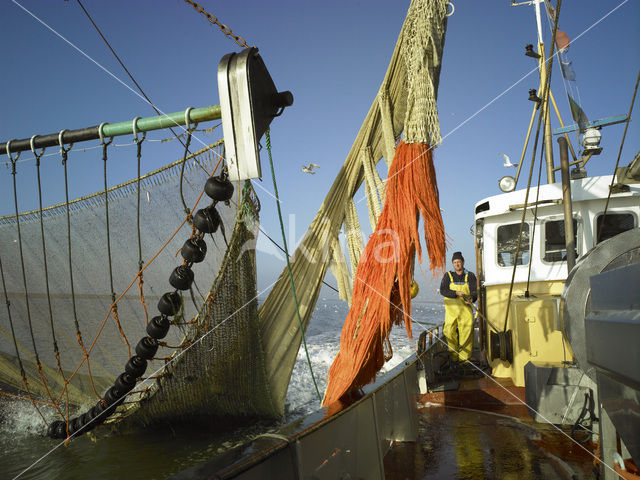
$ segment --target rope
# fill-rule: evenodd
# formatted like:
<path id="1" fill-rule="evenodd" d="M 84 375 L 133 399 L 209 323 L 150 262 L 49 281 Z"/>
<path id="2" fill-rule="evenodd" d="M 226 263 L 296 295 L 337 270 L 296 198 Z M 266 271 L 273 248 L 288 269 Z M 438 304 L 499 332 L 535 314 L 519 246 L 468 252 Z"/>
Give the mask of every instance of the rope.
<path id="1" fill-rule="evenodd" d="M 193 107 L 190 107 L 185 110 L 185 122 L 187 133 L 187 137 L 182 162 L 180 177 L 180 186 L 179 188 L 181 201 L 183 205 L 183 208 L 188 217 L 188 220 L 191 225 L 191 212 L 187 206 L 184 198 L 183 191 L 183 184 L 184 172 L 187 158 L 189 151 L 188 149 L 192 138 L 192 129 L 189 124 L 189 117 L 190 111 Z M 193 129 L 198 125 L 194 124 Z"/>
<path id="2" fill-rule="evenodd" d="M 10 303 L 7 292 L 3 266 L 1 256 L 0 259 L 0 275 L 2 279 L 3 292 L 5 297 L 5 304 L 6 304 L 9 322 L 16 354 L 22 377 L 25 379 L 25 372 L 19 351 L 15 334 L 15 331 L 13 323 L 11 314 Z"/>
<path id="3" fill-rule="evenodd" d="M 16 223 L 18 234 L 18 240 L 20 256 L 20 260 L 22 269 L 23 284 L 29 329 L 37 368 L 45 390 L 49 394 L 49 398 L 53 400 L 48 389 L 41 370 L 41 364 L 38 351 L 37 350 L 30 311 L 29 299 L 24 262 L 22 239 L 18 210 L 16 176 L 17 174 L 16 164 L 21 152 L 17 152 L 16 156 L 12 157 L 10 150 L 11 141 L 7 142 L 6 151 L 12 166 L 12 170 L 14 203 L 16 214 Z M 20 362 L 22 380 L 31 402 L 46 425 L 47 423 L 44 417 L 37 406 L 30 390 L 22 362 Z M 11 326 L 14 343 L 17 353 L 18 349 L 12 321 Z M 9 306 L 9 301 L 6 292 L 6 287 L 4 278 L 4 274 L 2 274 L 4 292 L 7 300 L 7 306 Z"/>
<path id="4" fill-rule="evenodd" d="M 45 277 L 45 281 L 49 314 L 54 350 L 54 352 L 57 356 L 59 350 L 58 348 L 54 325 L 49 282 L 48 267 L 45 238 L 43 216 L 42 212 L 43 208 L 42 203 L 42 194 L 40 168 L 40 160 L 46 149 L 41 149 L 40 153 L 35 152 L 34 143 L 36 135 L 31 138 L 31 148 L 36 160 L 39 208 L 40 224 L 43 258 Z M 60 374 L 64 377 L 60 364 L 59 365 Z"/>
<path id="5" fill-rule="evenodd" d="M 144 263 L 142 259 L 142 244 L 141 235 L 140 212 L 140 198 L 141 190 L 140 186 L 141 176 L 141 159 L 142 155 L 141 151 L 142 147 L 142 143 L 146 137 L 146 132 L 142 132 L 142 137 L 138 139 L 137 122 L 140 117 L 135 117 L 132 122 L 134 137 L 134 141 L 136 145 L 137 171 L 136 185 L 137 195 L 137 208 L 136 212 L 137 222 L 138 256 L 138 283 L 140 300 L 145 316 L 145 324 L 148 325 L 149 317 L 148 318 L 147 304 L 144 299 L 143 284 L 144 284 L 143 275 L 141 271 Z"/>
<path id="6" fill-rule="evenodd" d="M 40 153 L 37 153 L 34 146 L 34 141 L 37 135 L 31 136 L 31 149 L 36 159 L 37 178 L 38 190 L 39 207 L 40 225 L 42 244 L 43 259 L 45 275 L 45 281 L 49 314 L 51 332 L 54 350 L 54 357 L 56 358 L 57 368 L 63 383 L 65 382 L 65 376 L 61 365 L 53 318 L 48 271 L 48 267 L 42 210 L 42 194 L 40 168 L 40 160 L 46 149 L 41 149 Z M 62 414 L 57 404 L 55 404 L 53 397 L 49 390 L 46 379 L 42 371 L 41 365 L 38 362 L 37 366 L 38 372 L 49 398 L 54 404 L 59 413 Z"/>
<path id="7" fill-rule="evenodd" d="M 69 144 L 67 148 L 64 147 L 63 136 L 65 130 L 61 130 L 58 138 L 61 151 L 62 162 L 64 169 L 65 197 L 66 218 L 67 222 L 68 254 L 68 262 L 70 277 L 70 282 L 73 312 L 76 331 L 76 337 L 85 357 L 82 363 L 86 360 L 92 387 L 95 394 L 95 387 L 93 384 L 90 368 L 89 355 L 84 345 L 80 328 L 77 316 L 77 310 L 75 296 L 75 291 L 73 273 L 71 230 L 69 200 L 68 175 L 67 167 L 68 159 L 68 153 L 71 149 L 73 144 Z M 75 374 L 75 372 L 65 381 L 65 387 L 58 400 L 59 402 L 63 394 L 67 393 L 67 386 Z M 98 130 L 102 133 L 102 127 Z"/>
<path id="8" fill-rule="evenodd" d="M 545 148 L 543 143 L 541 150 L 538 177 L 536 196 L 533 218 L 533 227 L 531 236 L 529 241 L 531 246 L 535 244 L 534 243 L 538 216 L 537 218 L 537 213 L 539 205 L 538 200 L 539 202 L 540 185 L 542 168 L 544 151 Z M 531 271 L 533 262 L 530 259 L 528 268 L 527 285 L 525 291 L 525 297 L 528 298 L 529 296 L 529 291 Z"/>
<path id="9" fill-rule="evenodd" d="M 109 273 L 110 285 L 112 300 L 113 301 L 115 296 L 113 280 L 112 260 L 111 247 L 110 231 L 109 208 L 109 201 L 108 188 L 107 175 L 108 145 L 112 142 L 113 138 L 112 138 L 107 142 L 104 141 L 103 134 L 103 123 L 99 128 L 99 132 L 101 141 L 102 149 L 103 170 L 104 188 L 105 209 L 106 231 L 107 249 Z"/>
<path id="10" fill-rule="evenodd" d="M 24 261 L 22 239 L 18 207 L 17 196 L 16 173 L 17 175 L 16 162 L 20 155 L 19 151 L 14 159 L 10 152 L 10 140 L 7 144 L 7 154 L 12 164 L 13 191 L 16 223 L 18 235 L 18 241 L 22 271 L 23 284 L 28 322 L 36 362 L 39 366 L 40 362 L 38 352 L 36 346 L 33 330 L 32 321 L 30 313 L 29 299 Z"/>
<path id="11" fill-rule="evenodd" d="M 66 150 L 62 141 L 64 130 L 59 133 L 59 141 L 61 150 L 62 162 L 64 169 L 65 199 L 67 226 L 68 250 L 68 260 L 70 276 L 70 280 L 72 303 L 75 327 L 78 334 L 80 333 L 80 329 L 77 317 L 77 311 L 76 306 L 74 284 L 72 264 L 72 253 L 71 236 L 70 217 L 69 200 L 68 177 L 67 167 L 68 153 L 72 147 L 71 143 Z"/>
<path id="12" fill-rule="evenodd" d="M 272 177 L 273 181 L 274 191 L 278 213 L 286 259 L 289 278 L 296 309 L 296 312 L 299 324 L 300 331 L 309 368 L 315 389 L 319 400 L 321 401 L 322 399 L 314 376 L 306 342 L 304 330 L 300 314 L 299 306 L 294 283 L 288 251 L 281 210 L 279 196 L 277 188 L 276 179 L 272 158 L 270 135 L 270 131 L 269 129 L 265 132 L 266 148 L 268 153 Z"/>
<path id="13" fill-rule="evenodd" d="M 108 157 L 107 153 L 109 144 L 113 141 L 113 137 L 107 142 L 104 141 L 103 134 L 103 128 L 104 124 L 99 125 L 99 132 L 102 148 L 103 171 L 104 185 L 105 210 L 106 230 L 108 265 L 110 282 L 112 306 L 112 314 L 118 330 L 128 348 L 129 357 L 131 354 L 131 350 L 130 345 L 122 328 L 119 318 L 117 304 L 114 303 L 116 296 L 113 281 L 113 275 L 110 230 L 109 211 L 109 200 L 107 178 L 107 163 Z M 89 363 L 87 363 L 88 369 L 89 367 Z"/>
<path id="14" fill-rule="evenodd" d="M 616 171 L 618 167 L 629 124 L 631 119 L 631 115 L 635 101 L 636 95 L 640 81 L 640 71 L 639 71 L 631 102 L 623 135 L 621 142 L 617 159 L 610 185 L 604 211 L 602 215 L 602 220 L 596 241 L 601 237 L 602 231 L 604 227 L 606 215 L 610 198 L 611 197 L 612 189 L 615 178 Z"/>

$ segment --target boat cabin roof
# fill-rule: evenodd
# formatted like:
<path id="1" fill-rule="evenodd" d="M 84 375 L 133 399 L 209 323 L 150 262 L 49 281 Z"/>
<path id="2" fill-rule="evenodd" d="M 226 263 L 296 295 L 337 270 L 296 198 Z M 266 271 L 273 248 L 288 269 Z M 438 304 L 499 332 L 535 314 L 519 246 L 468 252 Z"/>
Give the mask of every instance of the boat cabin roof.
<path id="1" fill-rule="evenodd" d="M 478 244 L 481 248 L 485 285 L 510 284 L 514 263 L 516 264 L 515 282 L 565 280 L 567 276 L 566 253 L 562 196 L 562 186 L 559 182 L 540 186 L 539 193 L 537 187 L 532 187 L 529 192 L 520 250 L 517 246 L 526 194 L 525 189 L 486 198 L 475 204 L 476 233 Z M 620 192 L 612 194 L 607 207 L 607 216 L 603 216 L 612 176 L 600 176 L 571 180 L 571 190 L 577 260 L 601 241 L 622 232 L 639 226 L 640 214 L 640 184 L 625 185 Z"/>

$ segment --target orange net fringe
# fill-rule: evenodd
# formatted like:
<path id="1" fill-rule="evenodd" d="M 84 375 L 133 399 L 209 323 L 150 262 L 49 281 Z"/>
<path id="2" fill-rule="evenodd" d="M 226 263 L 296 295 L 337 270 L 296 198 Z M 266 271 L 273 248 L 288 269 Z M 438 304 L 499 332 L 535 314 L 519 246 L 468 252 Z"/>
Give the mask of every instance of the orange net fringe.
<path id="1" fill-rule="evenodd" d="M 388 357 L 384 351 L 390 352 L 389 335 L 393 324 L 399 325 L 404 321 L 408 337 L 412 338 L 411 323 L 411 295 L 412 269 L 415 253 L 422 262 L 422 252 L 418 228 L 419 214 L 424 219 L 424 239 L 429 258 L 429 267 L 434 276 L 444 271 L 446 248 L 444 228 L 439 205 L 439 198 L 431 146 L 420 143 L 405 143 L 400 140 L 390 169 L 386 186 L 386 200 L 375 230 L 364 250 L 357 268 L 353 289 L 352 304 L 342 329 L 340 349 L 330 368 L 323 406 L 338 400 L 346 394 L 373 381 Z"/>

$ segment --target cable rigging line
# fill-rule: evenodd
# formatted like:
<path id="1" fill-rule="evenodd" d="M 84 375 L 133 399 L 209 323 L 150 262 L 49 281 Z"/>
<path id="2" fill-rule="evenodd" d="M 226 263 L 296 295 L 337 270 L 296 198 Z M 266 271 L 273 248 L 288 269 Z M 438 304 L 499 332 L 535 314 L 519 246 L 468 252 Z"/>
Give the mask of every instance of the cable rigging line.
<path id="1" fill-rule="evenodd" d="M 98 33 L 124 70 L 148 103 L 158 115 L 164 115 L 154 104 L 143 90 L 142 88 L 129 71 L 103 34 L 81 2 L 81 0 L 77 0 L 77 2 L 84 12 Z M 191 153 L 188 149 L 188 143 L 186 146 L 179 135 L 174 132 L 172 127 L 167 127 L 186 149 L 189 154 Z"/>
<path id="2" fill-rule="evenodd" d="M 322 401 L 322 397 L 319 391 L 316 380 L 314 375 L 305 337 L 305 333 L 301 319 L 299 303 L 297 298 L 293 276 L 292 269 L 289 258 L 285 232 L 282 217 L 280 203 L 272 157 L 271 148 L 270 132 L 268 128 L 265 133 L 266 147 L 268 153 L 271 172 L 272 176 L 278 214 L 285 252 L 288 273 L 298 321 L 302 340 L 311 376 L 319 401 Z"/>
<path id="3" fill-rule="evenodd" d="M 616 177 L 616 173 L 625 141 L 626 135 L 630 121 L 640 80 L 640 71 L 639 71 L 630 106 L 624 131 L 619 150 L 616 163 L 614 169 L 604 210 L 602 217 L 602 222 L 596 238 L 596 242 L 600 239 L 604 226 L 608 207 L 614 182 Z"/>

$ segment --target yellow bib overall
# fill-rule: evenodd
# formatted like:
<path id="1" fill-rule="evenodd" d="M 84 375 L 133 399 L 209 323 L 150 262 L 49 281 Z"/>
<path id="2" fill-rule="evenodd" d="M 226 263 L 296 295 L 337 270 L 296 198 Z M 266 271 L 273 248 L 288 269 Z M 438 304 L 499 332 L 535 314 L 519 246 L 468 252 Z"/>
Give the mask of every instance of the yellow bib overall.
<path id="1" fill-rule="evenodd" d="M 473 315 L 471 306 L 466 304 L 461 297 L 452 298 L 444 297 L 445 311 L 445 322 L 443 332 L 447 340 L 451 359 L 454 361 L 462 361 L 466 360 L 470 357 L 472 349 L 472 343 Z M 464 282 L 454 282 L 451 272 L 447 272 L 450 278 L 450 284 L 449 288 L 453 291 L 459 291 L 468 296 L 470 295 L 470 290 L 468 282 L 468 274 L 465 275 Z"/>

